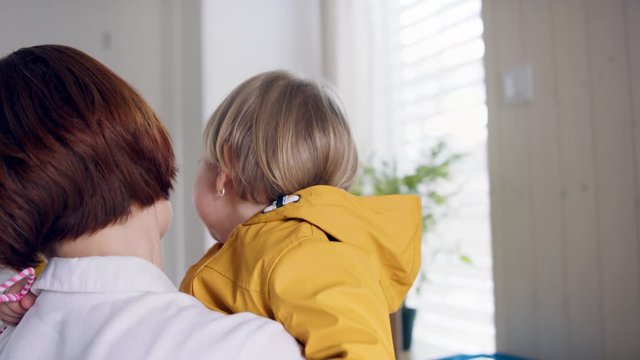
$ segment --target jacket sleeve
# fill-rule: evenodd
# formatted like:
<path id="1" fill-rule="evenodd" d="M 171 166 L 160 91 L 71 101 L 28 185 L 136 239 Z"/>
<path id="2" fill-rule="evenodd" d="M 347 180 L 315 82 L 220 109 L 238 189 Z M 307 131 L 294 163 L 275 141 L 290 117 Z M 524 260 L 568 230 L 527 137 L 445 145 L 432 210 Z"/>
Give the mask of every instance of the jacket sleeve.
<path id="1" fill-rule="evenodd" d="M 365 251 L 352 245 L 315 238 L 307 238 L 296 243 L 281 256 L 273 267 L 268 282 L 269 298 L 275 319 L 282 323 L 289 333 L 304 345 L 306 358 L 311 360 L 320 359 L 394 359 L 393 343 L 391 335 L 387 302 L 378 282 L 380 268 Z"/>

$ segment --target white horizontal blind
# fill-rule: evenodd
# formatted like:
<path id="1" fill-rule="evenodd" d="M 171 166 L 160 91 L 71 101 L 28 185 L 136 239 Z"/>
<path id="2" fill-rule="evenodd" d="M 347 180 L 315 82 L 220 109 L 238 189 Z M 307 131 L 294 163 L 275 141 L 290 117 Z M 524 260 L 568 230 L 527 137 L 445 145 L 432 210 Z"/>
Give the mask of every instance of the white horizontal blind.
<path id="1" fill-rule="evenodd" d="M 429 278 L 413 301 L 419 309 L 413 338 L 414 358 L 421 359 L 460 353 L 492 352 L 495 348 L 494 307 L 490 237 L 488 172 L 486 160 L 487 114 L 485 85 L 483 27 L 481 15 L 481 0 L 394 0 L 387 3 L 389 7 L 386 12 L 389 35 L 387 47 L 390 101 L 389 112 L 393 125 L 393 145 L 399 170 L 404 172 L 413 170 L 431 144 L 444 139 L 454 152 L 467 154 L 454 170 L 452 183 L 446 188 L 437 190 L 456 193 L 446 211 L 446 216 L 428 236 L 424 254 L 424 265 Z M 461 262 L 460 255 L 469 255 L 472 265 Z"/>

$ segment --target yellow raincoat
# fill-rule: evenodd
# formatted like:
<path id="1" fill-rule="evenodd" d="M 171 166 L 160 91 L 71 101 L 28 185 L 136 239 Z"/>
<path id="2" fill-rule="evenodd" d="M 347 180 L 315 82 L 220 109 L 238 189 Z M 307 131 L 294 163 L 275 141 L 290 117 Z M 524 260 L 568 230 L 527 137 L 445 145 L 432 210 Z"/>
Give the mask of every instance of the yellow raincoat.
<path id="1" fill-rule="evenodd" d="M 305 348 L 305 356 L 309 359 L 395 359 L 388 314 L 398 309 L 419 271 L 421 248 L 421 206 L 418 196 L 404 195 L 360 197 L 334 187 L 315 186 L 296 192 L 300 199 L 269 212 L 257 214 L 234 230 L 224 245 L 215 244 L 197 264 L 190 268 L 181 285 L 181 290 L 194 296 L 211 309 L 227 313 L 250 312 L 279 321 Z"/>

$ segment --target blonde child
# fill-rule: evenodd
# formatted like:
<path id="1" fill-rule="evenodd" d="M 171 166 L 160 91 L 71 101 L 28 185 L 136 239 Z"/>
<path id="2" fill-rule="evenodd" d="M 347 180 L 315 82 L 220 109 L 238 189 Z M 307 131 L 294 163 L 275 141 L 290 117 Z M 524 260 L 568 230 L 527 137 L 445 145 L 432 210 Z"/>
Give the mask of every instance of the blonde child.
<path id="1" fill-rule="evenodd" d="M 346 119 L 336 101 L 324 88 L 281 71 L 258 74 L 241 84 L 220 105 L 207 124 L 204 135 L 204 150 L 194 190 L 194 199 L 198 214 L 217 243 L 187 273 L 181 284 L 181 290 L 196 297 L 210 309 L 226 313 L 249 312 L 277 320 L 302 344 L 306 359 L 395 359 L 388 314 L 398 309 L 417 274 L 420 264 L 421 212 L 420 199 L 415 196 L 400 195 L 377 197 L 358 197 L 347 192 L 356 177 L 357 154 Z"/>
<path id="2" fill-rule="evenodd" d="M 357 197 L 345 191 L 354 183 L 358 161 L 355 147 L 346 119 L 337 103 L 324 88 L 281 71 L 273 71 L 254 76 L 237 87 L 220 105 L 207 124 L 204 135 L 204 152 L 194 190 L 194 200 L 199 215 L 218 244 L 214 245 L 199 262 L 190 268 L 181 285 L 181 290 L 194 296 L 211 309 L 229 313 L 247 311 L 277 320 L 303 345 L 307 359 L 394 359 L 394 354 L 388 314 L 397 310 L 414 280 L 420 266 L 421 208 L 419 198 L 414 196 Z"/>

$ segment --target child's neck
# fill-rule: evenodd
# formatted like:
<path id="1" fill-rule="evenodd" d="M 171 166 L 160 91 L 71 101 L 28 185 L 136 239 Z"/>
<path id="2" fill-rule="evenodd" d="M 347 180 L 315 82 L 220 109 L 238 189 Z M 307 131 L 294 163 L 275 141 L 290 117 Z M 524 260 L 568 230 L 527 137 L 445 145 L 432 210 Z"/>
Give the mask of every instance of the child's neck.
<path id="1" fill-rule="evenodd" d="M 227 215 L 228 217 L 226 222 L 226 226 L 219 230 L 219 234 L 212 234 L 216 240 L 225 243 L 235 228 L 242 224 L 258 213 L 262 211 L 267 205 L 257 203 L 250 201 L 239 201 Z"/>

